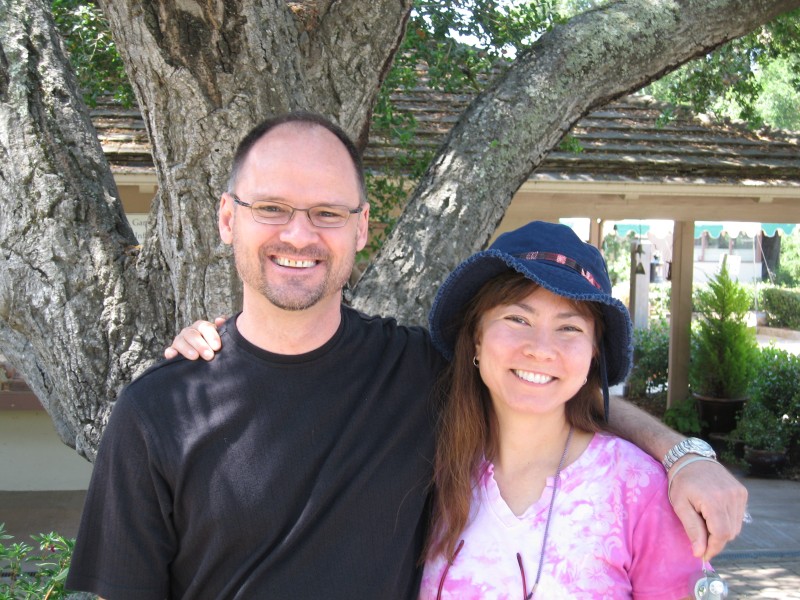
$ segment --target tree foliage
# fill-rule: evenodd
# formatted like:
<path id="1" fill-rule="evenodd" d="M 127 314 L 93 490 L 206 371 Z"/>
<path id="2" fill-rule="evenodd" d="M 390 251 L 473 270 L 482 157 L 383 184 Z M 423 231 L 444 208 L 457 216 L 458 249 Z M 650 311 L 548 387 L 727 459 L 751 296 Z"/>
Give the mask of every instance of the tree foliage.
<path id="1" fill-rule="evenodd" d="M 419 84 L 418 66 L 427 65 L 425 83 L 433 89 L 446 91 L 481 90 L 490 74 L 498 68 L 498 59 L 513 57 L 554 25 L 576 15 L 609 3 L 603 0 L 540 0 L 536 2 L 484 0 L 460 0 L 456 2 L 416 0 L 400 51 L 382 87 L 373 127 L 387 127 L 397 133 L 399 142 L 414 131 L 413 119 L 400 119 L 390 99 L 392 91 Z M 765 125 L 788 129 L 800 128 L 800 115 L 797 110 L 800 97 L 800 9 L 780 16 L 760 29 L 726 44 L 714 52 L 687 64 L 647 87 L 647 91 L 671 103 L 690 106 L 697 112 L 712 112 L 744 119 L 756 126 Z M 53 13 L 88 103 L 92 106 L 101 93 L 110 93 L 127 106 L 133 102 L 133 94 L 102 11 L 93 0 L 52 0 Z"/>
<path id="2" fill-rule="evenodd" d="M 86 0 L 52 0 L 52 9 L 55 22 L 62 37 L 83 94 L 84 99 L 89 106 L 94 106 L 101 95 L 110 94 L 119 102 L 125 106 L 131 106 L 135 101 L 132 89 L 125 73 L 124 66 L 114 43 L 106 20 L 102 12 L 95 2 Z"/>
<path id="3" fill-rule="evenodd" d="M 780 241 L 780 245 L 781 251 L 779 265 L 775 273 L 774 283 L 786 287 L 791 287 L 800 288 L 800 226 L 789 235 L 783 236 Z"/>
<path id="4" fill-rule="evenodd" d="M 648 87 L 645 91 L 675 105 L 689 106 L 693 111 L 742 120 L 754 127 L 767 126 L 790 129 L 800 129 L 800 117 L 797 108 L 800 97 L 800 78 L 798 68 L 800 64 L 800 11 L 796 10 L 780 16 L 754 32 L 725 44 L 714 52 L 687 64 Z"/>

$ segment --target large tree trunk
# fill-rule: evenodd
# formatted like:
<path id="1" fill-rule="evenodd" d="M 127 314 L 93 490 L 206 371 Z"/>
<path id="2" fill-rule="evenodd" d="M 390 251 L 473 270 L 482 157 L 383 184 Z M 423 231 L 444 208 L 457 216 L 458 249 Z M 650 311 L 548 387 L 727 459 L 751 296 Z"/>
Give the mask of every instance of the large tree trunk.
<path id="1" fill-rule="evenodd" d="M 0 111 L 3 158 L 0 191 L 0 350 L 23 376 L 49 412 L 63 441 L 92 459 L 113 402 L 121 386 L 156 358 L 176 329 L 194 319 L 236 310 L 240 288 L 227 247 L 219 242 L 215 212 L 236 144 L 246 131 L 271 114 L 302 108 L 325 114 L 341 124 L 354 139 L 365 140 L 372 106 L 404 31 L 411 0 L 275 2 L 236 1 L 192 2 L 122 0 L 103 3 L 136 93 L 151 140 L 159 185 L 145 242 L 139 247 L 123 214 L 111 173 L 75 84 L 44 0 L 0 0 Z"/>
<path id="2" fill-rule="evenodd" d="M 143 258 L 151 269 L 166 269 L 171 285 L 164 295 L 175 306 L 174 325 L 182 326 L 196 318 L 229 312 L 240 305 L 240 287 L 230 256 L 230 247 L 222 244 L 218 236 L 216 212 L 220 194 L 225 191 L 230 163 L 237 143 L 249 129 L 269 116 L 298 108 L 314 111 L 334 119 L 356 140 L 365 140 L 374 100 L 403 35 L 412 0 L 375 0 L 370 2 L 322 0 L 299 2 L 236 0 L 195 1 L 153 0 L 100 0 L 139 100 L 151 143 L 159 184 L 153 211 L 155 222 L 144 245 Z"/>
<path id="3" fill-rule="evenodd" d="M 400 41 L 411 0 L 324 0 L 297 2 L 242 0 L 101 0 L 138 97 L 152 144 L 160 191 L 153 206 L 148 233 L 141 248 L 136 243 L 119 205 L 113 180 L 68 70 L 44 0 L 0 0 L 0 106 L 2 163 L 0 167 L 0 348 L 48 409 L 63 440 L 91 459 L 118 389 L 158 355 L 178 324 L 236 309 L 239 287 L 226 249 L 217 239 L 216 208 L 236 143 L 246 130 L 270 114 L 301 107 L 329 115 L 363 143 L 376 94 Z M 800 0 L 629 0 L 588 14 L 549 33 L 466 112 L 427 174 L 383 253 L 356 289 L 355 302 L 369 312 L 395 313 L 407 321 L 422 321 L 437 285 L 453 265 L 486 242 L 518 186 L 570 126 L 594 106 L 638 87 L 678 65 L 800 4 Z"/>

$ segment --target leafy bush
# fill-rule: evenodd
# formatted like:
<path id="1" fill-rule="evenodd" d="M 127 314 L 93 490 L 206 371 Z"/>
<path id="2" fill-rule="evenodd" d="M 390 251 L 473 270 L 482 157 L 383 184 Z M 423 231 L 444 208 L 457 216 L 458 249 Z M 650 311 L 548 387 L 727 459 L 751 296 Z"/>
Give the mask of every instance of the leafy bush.
<path id="1" fill-rule="evenodd" d="M 694 331 L 690 377 L 693 391 L 706 397 L 735 399 L 744 397 L 749 385 L 758 348 L 754 331 L 747 327 L 746 315 L 751 305 L 751 296 L 745 288 L 730 277 L 727 267 L 727 263 L 724 259 L 720 270 L 708 283 L 708 287 L 697 290 L 693 301 L 700 318 Z"/>
<path id="2" fill-rule="evenodd" d="M 702 427 L 695 400 L 690 398 L 681 402 L 675 403 L 665 411 L 663 420 L 666 425 L 686 435 L 700 435 Z"/>
<path id="3" fill-rule="evenodd" d="M 4 523 L 0 523 L 0 596 L 0 600 L 43 599 L 52 600 L 68 598 L 68 593 L 64 586 L 68 572 L 75 541 L 71 539 L 66 539 L 55 533 L 43 534 L 32 536 L 38 545 L 38 550 L 26 543 L 5 543 L 14 537 L 6 534 Z M 35 571 L 26 570 L 35 564 Z"/>
<path id="4" fill-rule="evenodd" d="M 613 286 L 630 280 L 631 258 L 631 244 L 635 238 L 634 232 L 629 232 L 627 236 L 620 236 L 615 232 L 605 236 L 602 246 L 603 254 L 606 261 L 610 279 Z"/>
<path id="5" fill-rule="evenodd" d="M 731 434 L 732 438 L 742 441 L 748 448 L 778 452 L 785 451 L 788 447 L 791 436 L 788 419 L 776 414 L 761 402 L 751 399 L 745 405 L 737 426 Z"/>
<path id="6" fill-rule="evenodd" d="M 793 289 L 774 287 L 764 287 L 761 292 L 762 305 L 767 317 L 767 324 L 771 326 L 800 330 L 800 289 Z"/>
<path id="7" fill-rule="evenodd" d="M 643 398 L 665 394 L 668 375 L 669 341 L 669 327 L 665 319 L 661 319 L 650 323 L 649 329 L 635 329 L 633 334 L 634 352 L 634 365 L 628 380 L 628 395 L 633 398 Z"/>
<path id="8" fill-rule="evenodd" d="M 781 286 L 788 287 L 800 287 L 800 226 L 791 235 L 783 236 L 781 239 L 779 265 L 775 273 L 775 283 Z"/>
<path id="9" fill-rule="evenodd" d="M 796 464 L 798 447 L 800 447 L 800 357 L 771 345 L 760 349 L 753 380 L 749 390 L 750 400 L 746 403 L 737 427 L 731 436 L 744 442 L 747 446 L 759 450 L 779 451 L 788 449 L 790 464 Z"/>
<path id="10" fill-rule="evenodd" d="M 756 402 L 762 405 L 769 411 L 777 416 L 787 415 L 790 422 L 795 427 L 800 426 L 800 357 L 789 352 L 772 346 L 768 346 L 760 349 L 756 363 L 756 368 L 749 390 L 750 403 Z"/>
<path id="11" fill-rule="evenodd" d="M 649 285 L 649 316 L 651 323 L 654 321 L 666 321 L 670 313 L 671 287 L 671 283 L 666 281 L 662 283 L 654 283 Z"/>

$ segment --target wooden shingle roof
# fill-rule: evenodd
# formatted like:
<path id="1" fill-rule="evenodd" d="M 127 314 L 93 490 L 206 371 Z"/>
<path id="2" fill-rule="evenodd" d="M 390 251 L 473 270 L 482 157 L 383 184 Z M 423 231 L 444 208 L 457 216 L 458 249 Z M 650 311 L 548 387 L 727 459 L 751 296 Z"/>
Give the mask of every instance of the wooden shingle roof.
<path id="1" fill-rule="evenodd" d="M 755 183 L 800 186 L 800 136 L 783 132 L 753 132 L 741 124 L 713 122 L 685 111 L 669 121 L 663 118 L 664 105 L 644 96 L 628 96 L 591 113 L 577 123 L 570 133 L 583 149 L 577 153 L 559 150 L 550 153 L 534 174 L 533 179 L 565 179 L 588 178 L 611 181 L 705 183 Z"/>
<path id="2" fill-rule="evenodd" d="M 569 133 L 569 143 L 552 151 L 531 175 L 531 180 L 548 181 L 610 181 L 653 183 L 719 183 L 800 187 L 800 134 L 780 131 L 751 131 L 741 124 L 715 122 L 682 110 L 669 119 L 664 118 L 664 105 L 646 96 L 627 96 L 592 112 L 578 122 Z M 92 118 L 104 151 L 115 173 L 145 173 L 153 170 L 148 137 L 137 109 L 126 109 L 112 103 L 102 103 L 92 111 Z M 398 109 L 412 115 L 418 124 L 412 144 L 416 150 L 434 152 L 473 97 L 466 94 L 447 94 L 420 87 L 395 94 L 394 99 Z M 373 133 L 363 158 L 366 168 L 378 172 L 389 162 L 394 163 L 405 150 Z"/>

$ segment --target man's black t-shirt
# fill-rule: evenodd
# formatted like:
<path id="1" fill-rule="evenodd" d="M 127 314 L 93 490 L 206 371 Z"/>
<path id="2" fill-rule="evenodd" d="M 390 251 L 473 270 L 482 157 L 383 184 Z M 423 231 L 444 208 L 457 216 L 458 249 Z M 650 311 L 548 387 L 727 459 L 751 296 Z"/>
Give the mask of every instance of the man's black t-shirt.
<path id="1" fill-rule="evenodd" d="M 430 482 L 435 422 L 429 394 L 443 363 L 423 329 L 400 327 L 391 319 L 371 318 L 344 307 L 342 325 L 329 343 L 310 353 L 293 356 L 271 354 L 250 344 L 237 332 L 234 317 L 221 330 L 223 349 L 212 362 L 176 359 L 154 366 L 125 389 L 116 404 L 98 453 L 68 581 L 70 589 L 87 589 L 108 598 L 296 598 L 387 599 L 416 597 L 425 521 L 423 513 Z"/>

